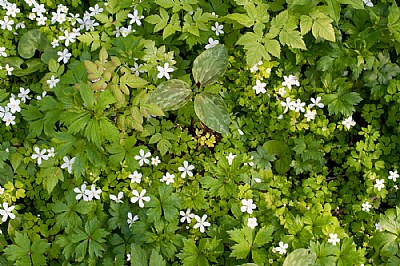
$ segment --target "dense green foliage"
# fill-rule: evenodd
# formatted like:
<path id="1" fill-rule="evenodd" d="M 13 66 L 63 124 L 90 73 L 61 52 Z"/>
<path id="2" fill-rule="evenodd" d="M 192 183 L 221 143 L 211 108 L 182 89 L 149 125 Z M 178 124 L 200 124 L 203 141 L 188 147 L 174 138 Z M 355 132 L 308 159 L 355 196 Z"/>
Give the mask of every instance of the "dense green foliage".
<path id="1" fill-rule="evenodd" d="M 400 265 L 400 194 L 398 190 L 400 146 L 400 9 L 395 0 L 210 0 L 109 0 L 105 2 L 73 0 L 27 0 L 15 2 L 0 1 L 0 214 L 0 265 L 293 265 Z"/>

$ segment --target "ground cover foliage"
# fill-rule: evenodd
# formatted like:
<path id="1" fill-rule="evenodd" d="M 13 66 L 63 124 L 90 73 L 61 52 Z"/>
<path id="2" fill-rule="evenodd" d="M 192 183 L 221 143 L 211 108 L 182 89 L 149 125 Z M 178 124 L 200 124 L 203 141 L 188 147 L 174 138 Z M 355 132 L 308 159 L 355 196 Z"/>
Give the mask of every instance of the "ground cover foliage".
<path id="1" fill-rule="evenodd" d="M 0 186 L 0 265 L 400 265 L 399 239 L 400 217 L 398 182 L 399 176 L 400 69 L 398 59 L 400 51 L 400 10 L 396 1 L 340 0 L 229 0 L 174 0 L 44 1 L 27 0 L 15 2 L 0 1 L 0 119 Z"/>

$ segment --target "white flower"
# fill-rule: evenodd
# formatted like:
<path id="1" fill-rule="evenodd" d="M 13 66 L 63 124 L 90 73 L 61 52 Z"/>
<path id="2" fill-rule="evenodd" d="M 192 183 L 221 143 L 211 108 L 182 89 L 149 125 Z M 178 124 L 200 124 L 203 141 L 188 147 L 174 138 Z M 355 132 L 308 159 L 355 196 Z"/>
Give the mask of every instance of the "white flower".
<path id="1" fill-rule="evenodd" d="M 9 16 L 16 17 L 17 13 L 20 13 L 20 10 L 15 3 L 8 3 L 7 8 L 7 10 L 6 15 Z"/>
<path id="2" fill-rule="evenodd" d="M 131 257 L 131 254 L 127 254 L 127 261 L 130 261 Z"/>
<path id="3" fill-rule="evenodd" d="M 311 99 L 312 104 L 309 104 L 309 108 L 311 108 L 315 106 L 320 107 L 318 108 L 323 108 L 324 106 L 324 104 L 319 101 L 321 101 L 321 97 L 317 97 L 316 99 L 312 98 Z"/>
<path id="4" fill-rule="evenodd" d="M 34 8 L 32 8 L 32 12 L 36 13 L 39 16 L 46 12 L 46 10 L 44 6 L 44 4 L 39 4 L 35 2 L 34 3 Z"/>
<path id="5" fill-rule="evenodd" d="M 307 121 L 313 120 L 315 119 L 316 111 L 314 110 L 307 110 L 306 114 L 304 115 L 307 119 Z"/>
<path id="6" fill-rule="evenodd" d="M 383 229 L 382 225 L 378 222 L 379 223 L 375 223 L 375 226 L 376 230 L 382 232 L 383 230 Z"/>
<path id="7" fill-rule="evenodd" d="M 214 40 L 213 38 L 209 38 L 208 41 L 209 42 L 205 47 L 205 49 L 209 49 L 215 47 L 218 43 L 219 45 L 219 40 Z"/>
<path id="8" fill-rule="evenodd" d="M 195 215 L 191 213 L 191 209 L 189 208 L 185 211 L 187 212 L 181 211 L 180 210 L 180 215 L 182 216 L 180 220 L 181 223 L 185 222 L 185 219 L 188 224 L 192 223 L 191 222 L 191 219 L 195 217 Z"/>
<path id="9" fill-rule="evenodd" d="M 3 195 L 5 191 L 5 190 L 1 185 L 0 187 L 0 195 Z"/>
<path id="10" fill-rule="evenodd" d="M 103 13 L 103 8 L 100 8 L 98 4 L 97 5 L 96 3 L 94 7 L 90 7 L 89 10 L 90 12 L 91 10 L 90 16 L 94 16 L 101 13 L 102 11 Z"/>
<path id="11" fill-rule="evenodd" d="M 258 225 L 257 220 L 257 218 L 253 217 L 255 218 L 248 218 L 248 224 L 247 222 L 248 227 L 252 228 L 253 229 Z"/>
<path id="12" fill-rule="evenodd" d="M 40 165 L 42 161 L 42 159 L 44 160 L 48 160 L 49 156 L 44 154 L 48 151 L 46 149 L 40 150 L 39 147 L 35 147 L 34 150 L 37 153 L 33 154 L 32 154 L 31 158 L 33 159 L 37 159 L 38 166 L 39 165 Z"/>
<path id="13" fill-rule="evenodd" d="M 75 187 L 73 191 L 76 193 L 77 193 L 76 198 L 76 200 L 78 200 L 82 198 L 83 198 L 84 201 L 88 201 L 88 197 L 85 193 L 87 185 L 84 183 L 82 184 L 80 189 L 77 187 Z"/>
<path id="14" fill-rule="evenodd" d="M 129 174 L 129 176 L 127 176 L 131 179 L 131 183 L 136 183 L 140 184 L 142 176 L 142 174 L 141 174 L 136 171 L 135 170 L 133 174 Z"/>
<path id="15" fill-rule="evenodd" d="M 342 125 L 344 125 L 347 129 L 351 129 L 349 128 L 356 125 L 356 124 L 355 120 L 354 122 L 351 115 L 350 117 L 349 117 L 343 121 L 342 120 Z"/>
<path id="16" fill-rule="evenodd" d="M 395 183 L 397 180 L 398 177 L 399 179 L 399 175 L 397 171 L 397 170 L 393 171 L 389 171 L 389 175 L 388 179 L 390 179 L 394 181 Z"/>
<path id="17" fill-rule="evenodd" d="M 340 242 L 340 239 L 339 239 L 337 234 L 330 233 L 329 235 L 330 237 L 328 240 L 328 242 L 335 246 L 336 246 L 336 244 Z"/>
<path id="18" fill-rule="evenodd" d="M 64 61 L 63 62 L 65 65 L 68 62 L 72 55 L 73 54 L 69 53 L 68 49 L 65 48 L 62 52 L 60 51 L 57 52 L 58 57 L 59 55 L 58 62 Z"/>
<path id="19" fill-rule="evenodd" d="M 11 114 L 13 113 L 7 112 L 6 112 L 3 117 L 2 119 L 6 124 L 6 126 L 14 125 L 16 124 L 15 119 L 16 117 Z"/>
<path id="20" fill-rule="evenodd" d="M 288 76 L 290 77 L 284 76 L 284 82 L 282 82 L 282 86 L 285 86 L 289 88 L 290 89 L 292 89 L 292 85 L 296 85 L 298 88 L 300 85 L 300 84 L 296 76 L 290 75 Z"/>
<path id="21" fill-rule="evenodd" d="M 219 36 L 220 34 L 224 34 L 224 31 L 222 30 L 224 26 L 221 23 L 221 25 L 217 22 L 216 21 L 214 26 L 212 26 L 211 30 L 214 31 L 215 31 L 216 36 Z"/>
<path id="22" fill-rule="evenodd" d="M 138 215 L 133 216 L 131 212 L 128 212 L 128 217 L 127 222 L 130 228 L 132 224 L 136 222 L 135 221 L 139 220 L 139 219 Z"/>
<path id="23" fill-rule="evenodd" d="M 121 27 L 120 30 L 121 34 L 123 37 L 127 37 L 132 31 L 135 32 L 135 30 L 132 30 L 132 26 L 130 25 L 127 26 L 129 27 Z"/>
<path id="24" fill-rule="evenodd" d="M 231 165 L 232 165 L 233 161 L 233 160 L 236 156 L 237 155 L 233 155 L 231 152 L 228 156 L 226 156 L 227 161 L 228 159 L 228 164 Z"/>
<path id="25" fill-rule="evenodd" d="M 140 66 L 136 61 L 134 64 L 134 67 L 131 67 L 130 69 L 133 74 L 134 72 L 136 76 L 139 76 L 141 72 L 142 74 L 144 71 L 140 69 L 143 65 L 144 64 L 140 64 Z"/>
<path id="26" fill-rule="evenodd" d="M 139 26 L 141 26 L 141 24 L 142 24 L 140 20 L 144 18 L 144 16 L 139 16 L 138 14 L 138 10 L 134 9 L 134 13 L 133 14 L 129 13 L 128 16 L 128 18 L 131 18 L 131 21 L 128 23 L 131 24 L 135 23 Z"/>
<path id="27" fill-rule="evenodd" d="M 285 113 L 289 110 L 293 110 L 295 109 L 294 104 L 296 102 L 291 101 L 290 97 L 287 97 L 284 103 L 283 101 L 279 103 L 281 104 L 281 106 L 285 107 L 284 113 Z"/>
<path id="28" fill-rule="evenodd" d="M 373 7 L 374 6 L 371 0 L 363 0 L 364 4 L 369 7 Z"/>
<path id="29" fill-rule="evenodd" d="M 252 214 L 254 209 L 256 209 L 256 205 L 253 203 L 253 199 L 245 200 L 247 199 L 242 199 L 241 202 L 243 206 L 241 207 L 241 211 L 243 212 L 247 212 L 248 214 Z"/>
<path id="30" fill-rule="evenodd" d="M 174 174 L 170 174 L 168 171 L 162 178 L 160 181 L 162 182 L 166 182 L 167 186 L 168 185 L 172 183 L 174 183 L 174 179 L 175 175 Z"/>
<path id="31" fill-rule="evenodd" d="M 15 205 L 10 206 L 9 208 L 8 203 L 9 202 L 3 202 L 3 209 L 0 209 L 0 214 L 2 217 L 2 221 L 5 222 L 7 221 L 8 217 L 11 219 L 15 219 L 16 215 L 12 213 L 13 209 L 14 211 Z"/>
<path id="32" fill-rule="evenodd" d="M 373 186 L 379 190 L 377 191 L 379 191 L 386 186 L 384 184 L 384 179 L 376 179 L 376 184 Z"/>
<path id="33" fill-rule="evenodd" d="M 282 87 L 278 89 L 278 94 L 283 97 L 286 93 L 286 91 L 285 87 Z"/>
<path id="34" fill-rule="evenodd" d="M 251 68 L 250 69 L 251 72 L 255 72 L 255 71 L 259 70 L 258 66 L 263 64 L 263 62 L 261 61 L 257 62 L 259 63 L 253 64 L 255 65 Z"/>
<path id="35" fill-rule="evenodd" d="M 85 195 L 87 195 L 88 199 L 88 200 L 92 200 L 93 198 L 98 199 L 100 199 L 100 195 L 102 191 L 101 189 L 96 189 L 95 185 L 93 183 L 90 190 L 85 190 Z"/>
<path id="36" fill-rule="evenodd" d="M 7 54 L 5 52 L 6 48 L 4 47 L 0 47 L 0 56 L 5 57 L 7 57 Z"/>
<path id="37" fill-rule="evenodd" d="M 207 227 L 211 225 L 209 222 L 206 222 L 207 216 L 205 213 L 200 219 L 200 216 L 196 215 L 194 217 L 197 222 L 194 226 L 194 229 L 200 228 L 200 232 L 203 233 L 205 232 L 205 226 Z"/>
<path id="38" fill-rule="evenodd" d="M 253 88 L 254 91 L 255 89 L 256 94 L 262 93 L 266 93 L 265 87 L 266 85 L 266 83 L 261 83 L 261 81 L 260 80 L 256 80 L 256 85 L 255 85 L 251 88 Z"/>
<path id="39" fill-rule="evenodd" d="M 134 203 L 139 202 L 139 207 L 142 208 L 144 207 L 144 202 L 142 201 L 148 202 L 150 201 L 150 197 L 148 196 L 144 196 L 146 193 L 146 189 L 143 189 L 139 195 L 139 192 L 137 190 L 133 190 L 132 193 L 135 196 L 131 198 L 131 202 Z"/>
<path id="40" fill-rule="evenodd" d="M 12 26 L 14 23 L 15 22 L 11 19 L 10 21 L 8 16 L 4 16 L 3 20 L 0 20 L 1 29 L 6 29 L 10 31 L 12 31 Z"/>
<path id="41" fill-rule="evenodd" d="M 72 168 L 75 158 L 74 156 L 70 161 L 69 158 L 66 156 L 63 157 L 64 162 L 61 166 L 62 169 L 67 168 L 68 173 L 71 174 L 72 174 Z"/>
<path id="42" fill-rule="evenodd" d="M 174 70 L 173 68 L 169 67 L 169 63 L 165 63 L 164 66 L 165 67 L 157 66 L 157 69 L 159 72 L 157 76 L 160 80 L 163 76 L 164 77 L 169 80 L 170 78 L 169 72 L 173 72 Z"/>
<path id="43" fill-rule="evenodd" d="M 178 170 L 182 172 L 181 177 L 183 178 L 187 177 L 185 176 L 187 175 L 191 177 L 193 176 L 193 173 L 190 171 L 193 170 L 195 167 L 192 165 L 188 165 L 190 164 L 186 161 L 184 161 L 184 163 L 183 167 L 178 167 Z"/>
<path id="44" fill-rule="evenodd" d="M 143 149 L 140 149 L 139 154 L 140 155 L 137 155 L 133 158 L 139 161 L 139 165 L 142 166 L 143 166 L 144 163 L 147 164 L 149 163 L 149 160 L 147 158 L 151 156 L 151 153 L 149 152 L 145 153 Z"/>
<path id="45" fill-rule="evenodd" d="M 273 249 L 273 253 L 274 252 L 278 251 L 280 255 L 282 255 L 286 253 L 288 251 L 286 251 L 288 247 L 288 244 L 287 243 L 283 243 L 281 240 L 279 243 L 279 246 L 278 247 L 274 247 Z"/>
<path id="46" fill-rule="evenodd" d="M 48 80 L 46 81 L 50 88 L 51 89 L 55 87 L 60 80 L 60 79 L 55 78 L 55 77 L 56 76 L 52 75 L 50 80 Z"/>
<path id="47" fill-rule="evenodd" d="M 36 17 L 37 25 L 45 25 L 47 20 L 47 17 L 40 15 Z"/>
<path id="48" fill-rule="evenodd" d="M 0 118 L 3 118 L 5 114 L 9 112 L 9 108 L 6 106 L 5 108 L 1 106 L 0 107 Z"/>
<path id="49" fill-rule="evenodd" d="M 110 193 L 109 198 L 117 203 L 123 203 L 122 199 L 123 197 L 123 193 L 122 191 L 118 193 L 117 196 L 111 194 Z"/>
<path id="50" fill-rule="evenodd" d="M 304 108 L 305 104 L 303 101 L 302 103 L 300 99 L 297 99 L 296 102 L 293 103 L 294 111 L 297 112 L 304 112 L 305 110 Z"/>
<path id="51" fill-rule="evenodd" d="M 16 30 L 20 28 L 22 29 L 26 28 L 25 23 L 23 20 L 22 22 L 18 22 L 15 27 Z"/>
<path id="52" fill-rule="evenodd" d="M 51 157 L 55 157 L 55 151 L 54 147 L 49 148 L 51 149 L 47 149 L 48 154 L 49 158 Z"/>
<path id="53" fill-rule="evenodd" d="M 65 42 L 65 46 L 69 46 L 70 42 L 73 43 L 75 42 L 76 34 L 72 32 L 70 34 L 67 29 L 66 31 L 65 29 L 64 34 L 64 36 L 59 36 L 59 40 L 64 40 Z M 67 51 L 68 53 L 68 50 Z"/>
<path id="54" fill-rule="evenodd" d="M 21 101 L 18 98 L 17 100 L 11 97 L 10 100 L 10 101 L 7 105 L 8 108 L 10 108 L 10 112 L 14 114 L 16 112 L 20 112 L 21 110 L 20 106 L 19 106 Z"/>
<path id="55" fill-rule="evenodd" d="M 160 162 L 161 164 L 161 159 L 160 161 L 159 156 L 155 156 L 157 157 L 152 157 L 151 160 L 151 164 L 155 165 L 156 167 Z"/>
<path id="56" fill-rule="evenodd" d="M 13 72 L 14 68 L 9 66 L 9 64 L 6 64 L 5 67 L 6 72 L 7 70 L 7 75 L 12 75 L 12 70 Z"/>
<path id="57" fill-rule="evenodd" d="M 34 0 L 25 0 L 25 3 L 29 5 L 27 6 L 31 6 L 30 7 L 36 3 L 36 1 Z"/>
<path id="58" fill-rule="evenodd" d="M 20 93 L 18 93 L 18 97 L 22 100 L 22 102 L 26 103 L 26 100 L 32 99 L 29 97 L 30 89 L 26 89 L 26 90 L 22 87 L 20 87 Z"/>
<path id="59" fill-rule="evenodd" d="M 368 202 L 364 202 L 363 204 L 362 202 L 362 211 L 369 212 L 371 207 L 373 206 Z"/>

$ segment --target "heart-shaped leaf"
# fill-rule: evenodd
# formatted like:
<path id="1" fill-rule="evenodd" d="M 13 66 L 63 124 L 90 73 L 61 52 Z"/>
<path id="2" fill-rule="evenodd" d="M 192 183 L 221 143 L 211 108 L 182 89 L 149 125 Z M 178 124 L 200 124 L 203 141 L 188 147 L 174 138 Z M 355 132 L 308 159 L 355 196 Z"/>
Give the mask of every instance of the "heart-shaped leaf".
<path id="1" fill-rule="evenodd" d="M 228 55 L 224 45 L 216 45 L 215 47 L 207 50 L 201 53 L 194 61 L 192 71 L 196 84 L 199 84 L 204 87 L 211 84 L 215 83 L 218 79 L 222 77 L 227 68 L 228 64 Z"/>
<path id="2" fill-rule="evenodd" d="M 194 108 L 197 115 L 202 122 L 208 127 L 220 133 L 228 135 L 229 131 L 230 117 L 227 109 L 221 96 L 217 94 L 209 92 L 204 92 L 196 95 L 194 103 Z"/>
<path id="3" fill-rule="evenodd" d="M 51 45 L 44 34 L 37 29 L 33 29 L 23 34 L 18 44 L 18 52 L 20 56 L 26 59 L 32 58 L 37 50 L 41 51 L 42 52 L 46 49 L 51 48 Z"/>

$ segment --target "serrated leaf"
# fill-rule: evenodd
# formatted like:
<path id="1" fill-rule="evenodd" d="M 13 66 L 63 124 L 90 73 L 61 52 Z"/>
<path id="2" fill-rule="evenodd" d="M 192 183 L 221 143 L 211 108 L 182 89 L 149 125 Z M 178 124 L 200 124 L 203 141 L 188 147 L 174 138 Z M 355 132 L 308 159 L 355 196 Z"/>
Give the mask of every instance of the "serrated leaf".
<path id="1" fill-rule="evenodd" d="M 271 225 L 267 227 L 265 226 L 264 226 L 258 231 L 255 237 L 253 244 L 254 247 L 261 247 L 267 243 L 270 243 L 268 242 L 272 241 L 272 234 L 274 231 L 274 226 Z"/>
<path id="2" fill-rule="evenodd" d="M 340 87 L 336 93 L 329 94 L 322 97 L 323 102 L 327 104 L 328 106 L 328 110 L 330 115 L 334 114 L 338 114 L 340 113 L 344 115 L 345 116 L 351 116 L 354 111 L 355 110 L 354 105 L 358 104 L 362 99 L 359 94 L 360 93 L 355 92 L 351 92 L 347 89 Z"/>
<path id="3" fill-rule="evenodd" d="M 184 106 L 192 97 L 192 92 L 189 85 L 185 82 L 181 80 L 174 79 L 161 83 L 156 89 L 150 96 L 148 103 L 155 103 L 164 111 L 176 110 Z"/>
<path id="4" fill-rule="evenodd" d="M 311 17 L 306 15 L 302 15 L 300 18 L 300 25 L 301 35 L 305 35 L 306 34 L 311 30 L 313 23 L 312 19 Z M 334 0 L 329 0 L 332 1 Z"/>
<path id="5" fill-rule="evenodd" d="M 154 249 L 153 248 L 150 257 L 149 266 L 165 266 L 166 264 L 166 262 L 160 254 Z"/>
<path id="6" fill-rule="evenodd" d="M 101 78 L 103 71 L 103 69 L 99 67 L 99 66 L 92 62 L 88 60 L 84 60 L 84 63 L 85 69 L 88 74 L 88 79 L 92 81 Z"/>
<path id="7" fill-rule="evenodd" d="M 91 88 L 91 87 L 86 84 L 80 84 L 80 89 L 79 91 L 83 101 L 84 105 L 87 109 L 92 110 L 94 106 L 95 100 L 94 96 L 94 92 Z"/>
<path id="8" fill-rule="evenodd" d="M 307 49 L 300 32 L 293 30 L 289 30 L 283 29 L 279 34 L 279 39 L 282 45 L 287 45 L 291 48 L 294 48 L 306 50 Z"/>
<path id="9" fill-rule="evenodd" d="M 215 83 L 218 79 L 222 77 L 226 70 L 228 65 L 228 55 L 226 49 L 224 45 L 219 44 L 212 48 L 207 50 L 201 53 L 194 61 L 192 71 L 196 84 L 199 84 L 204 87 L 211 84 Z"/>
<path id="10" fill-rule="evenodd" d="M 233 14 L 228 14 L 225 18 L 235 21 L 242 25 L 246 27 L 250 27 L 254 24 L 254 20 L 247 15 L 246 14 L 236 13 L 231 13 Z"/>
<path id="11" fill-rule="evenodd" d="M 50 195 L 51 192 L 58 183 L 59 180 L 63 181 L 64 179 L 63 173 L 60 167 L 49 167 L 44 170 L 43 176 L 44 180 L 43 180 L 45 187 Z"/>
<path id="12" fill-rule="evenodd" d="M 194 103 L 194 108 L 197 115 L 202 122 L 208 127 L 220 133 L 227 135 L 229 131 L 230 118 L 229 113 L 221 96 L 218 95 L 211 92 L 204 92 L 196 95 Z"/>
<path id="13" fill-rule="evenodd" d="M 313 34 L 315 38 L 320 38 L 334 42 L 335 42 L 335 33 L 332 25 L 331 24 L 332 20 L 326 16 L 327 17 L 322 18 L 318 18 L 314 20 L 312 28 L 312 34 Z"/>
<path id="14" fill-rule="evenodd" d="M 267 52 L 273 56 L 280 58 L 281 48 L 280 43 L 276 40 L 271 40 L 267 39 L 263 41 Z M 264 56 L 263 56 L 264 58 L 266 57 Z"/>
<path id="15" fill-rule="evenodd" d="M 143 88 L 149 83 L 146 80 L 135 75 L 129 73 L 125 73 L 120 79 L 120 83 L 122 86 L 125 85 L 129 86 L 131 88 Z"/>
<path id="16" fill-rule="evenodd" d="M 358 9 L 364 9 L 364 4 L 363 0 L 338 0 L 340 3 L 345 4 L 351 5 L 353 8 Z"/>

